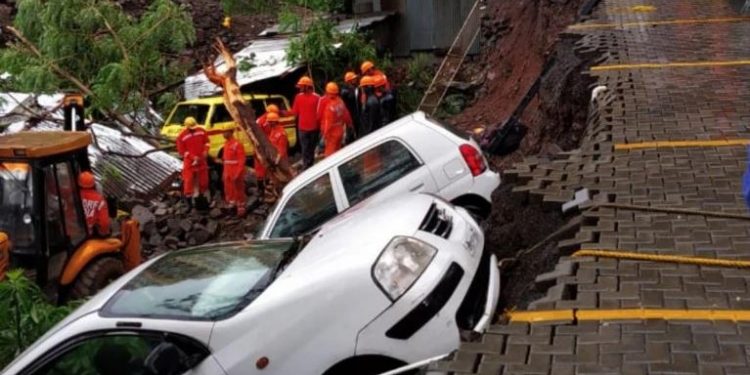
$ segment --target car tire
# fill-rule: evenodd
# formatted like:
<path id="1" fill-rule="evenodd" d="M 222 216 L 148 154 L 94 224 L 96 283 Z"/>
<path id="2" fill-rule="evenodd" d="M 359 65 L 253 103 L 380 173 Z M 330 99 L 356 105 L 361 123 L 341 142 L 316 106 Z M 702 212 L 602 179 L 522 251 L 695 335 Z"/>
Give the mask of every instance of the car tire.
<path id="1" fill-rule="evenodd" d="M 93 295 L 105 287 L 110 283 L 124 274 L 124 267 L 122 261 L 113 257 L 103 257 L 95 260 L 87 266 L 84 269 L 78 276 L 72 287 L 69 297 L 70 300 L 82 299 Z"/>
<path id="2" fill-rule="evenodd" d="M 460 206 L 465 209 L 477 223 L 482 224 L 486 219 L 485 215 L 484 217 L 484 212 L 481 207 L 474 205 L 469 204 L 467 205 Z"/>

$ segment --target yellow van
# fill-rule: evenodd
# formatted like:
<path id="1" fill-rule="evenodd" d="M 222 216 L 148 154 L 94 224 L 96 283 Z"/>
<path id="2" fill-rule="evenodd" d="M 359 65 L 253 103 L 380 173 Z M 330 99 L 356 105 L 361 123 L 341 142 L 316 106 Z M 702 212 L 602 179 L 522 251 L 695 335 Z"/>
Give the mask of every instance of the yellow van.
<path id="1" fill-rule="evenodd" d="M 171 112 L 161 130 L 161 135 L 169 139 L 174 140 L 184 128 L 183 123 L 185 118 L 191 116 L 206 130 L 209 136 L 210 146 L 209 155 L 214 158 L 218 157 L 225 142 L 222 134 L 225 130 L 237 127 L 234 121 L 224 105 L 223 98 L 219 96 L 189 100 L 178 103 Z M 281 95 L 248 94 L 243 96 L 254 110 L 257 117 L 263 114 L 267 105 L 274 104 L 278 106 L 281 111 L 290 111 L 289 101 Z M 297 143 L 296 120 L 295 115 L 281 117 L 280 122 L 285 128 L 289 142 L 289 148 L 294 147 Z M 254 147 L 244 132 L 237 132 L 236 137 L 243 145 L 248 155 L 254 155 Z"/>

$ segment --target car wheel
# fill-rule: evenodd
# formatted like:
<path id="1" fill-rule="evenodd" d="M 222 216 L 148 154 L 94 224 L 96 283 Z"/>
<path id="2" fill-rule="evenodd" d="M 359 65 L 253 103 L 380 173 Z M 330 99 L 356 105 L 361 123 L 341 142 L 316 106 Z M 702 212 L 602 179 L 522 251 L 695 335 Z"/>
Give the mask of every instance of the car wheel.
<path id="1" fill-rule="evenodd" d="M 465 209 L 472 217 L 477 223 L 481 224 L 483 223 L 485 219 L 484 214 L 482 208 L 475 205 L 467 204 L 469 205 L 462 205 L 461 207 Z"/>
<path id="2" fill-rule="evenodd" d="M 95 260 L 91 263 L 81 272 L 73 285 L 70 295 L 70 299 L 74 300 L 92 296 L 122 275 L 124 274 L 124 268 L 123 264 L 119 259 L 112 257 L 104 257 Z"/>

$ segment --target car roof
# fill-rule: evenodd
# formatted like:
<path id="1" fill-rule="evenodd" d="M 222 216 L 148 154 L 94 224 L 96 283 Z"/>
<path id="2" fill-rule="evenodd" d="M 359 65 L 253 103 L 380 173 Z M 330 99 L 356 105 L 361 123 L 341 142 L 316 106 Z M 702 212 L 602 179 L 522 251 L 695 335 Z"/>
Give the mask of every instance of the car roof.
<path id="1" fill-rule="evenodd" d="M 178 105 L 185 104 L 204 104 L 209 105 L 223 103 L 223 96 L 214 96 L 212 97 L 206 97 L 187 100 L 178 103 Z M 263 100 L 271 98 L 283 98 L 286 102 L 286 98 L 284 96 L 276 94 L 243 94 L 243 99 L 248 99 Z"/>
<path id="2" fill-rule="evenodd" d="M 355 155 L 359 154 L 362 150 L 387 138 L 390 136 L 404 133 L 415 125 L 415 123 L 427 126 L 428 123 L 423 112 L 417 111 L 381 128 L 370 134 L 341 149 L 332 155 L 325 158 L 312 166 L 298 175 L 284 187 L 283 193 L 287 193 L 307 184 L 310 180 L 315 178 L 324 172 Z"/>

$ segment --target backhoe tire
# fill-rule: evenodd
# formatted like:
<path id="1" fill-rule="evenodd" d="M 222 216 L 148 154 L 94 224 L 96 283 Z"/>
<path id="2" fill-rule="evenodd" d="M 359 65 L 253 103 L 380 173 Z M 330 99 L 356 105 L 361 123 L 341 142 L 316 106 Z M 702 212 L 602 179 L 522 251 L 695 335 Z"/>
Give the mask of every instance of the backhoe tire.
<path id="1" fill-rule="evenodd" d="M 70 293 L 69 300 L 74 300 L 86 298 L 92 296 L 125 273 L 122 261 L 113 257 L 103 257 L 93 261 L 79 274 L 71 289 Z"/>

